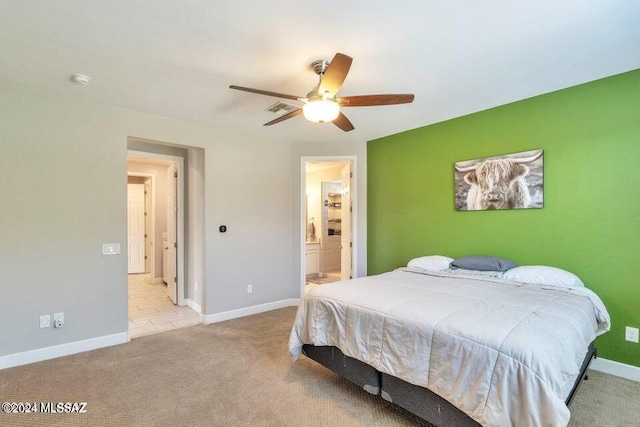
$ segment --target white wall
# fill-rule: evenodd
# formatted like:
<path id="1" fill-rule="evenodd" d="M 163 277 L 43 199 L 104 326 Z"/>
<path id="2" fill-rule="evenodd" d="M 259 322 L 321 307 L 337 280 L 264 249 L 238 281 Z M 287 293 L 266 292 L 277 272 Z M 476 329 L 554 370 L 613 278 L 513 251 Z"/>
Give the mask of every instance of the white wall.
<path id="1" fill-rule="evenodd" d="M 204 209 L 205 191 L 204 182 L 205 178 L 204 155 L 204 150 L 199 148 L 190 148 L 187 160 L 187 186 L 189 194 L 186 209 L 189 215 L 186 233 L 187 253 L 186 277 L 188 278 L 186 293 L 186 298 L 194 302 L 199 306 L 204 306 L 205 264 L 205 232 L 206 226 L 205 222 L 206 214 Z"/>
<path id="2" fill-rule="evenodd" d="M 204 194 L 204 207 L 190 204 L 189 209 L 201 209 L 194 220 L 204 226 L 203 247 L 187 268 L 192 270 L 189 281 L 201 281 L 199 289 L 189 292 L 202 294 L 205 315 L 298 296 L 292 282 L 292 222 L 291 192 L 292 184 L 291 145 L 270 141 L 261 134 L 250 135 L 68 99 L 48 97 L 29 90 L 0 84 L 0 191 L 3 207 L 0 211 L 0 324 L 5 325 L 0 336 L 0 357 L 50 346 L 125 332 L 127 327 L 126 196 L 127 168 L 127 138 L 136 137 L 199 148 L 189 148 L 190 190 Z M 64 310 L 66 323 L 63 329 L 38 328 L 38 316 Z M 101 245 L 106 242 L 119 242 L 125 252 L 115 256 L 102 256 Z M 226 224 L 229 230 L 224 235 L 218 232 L 219 224 Z M 249 282 L 254 285 L 252 295 L 245 292 Z M 186 232 L 197 242 L 195 228 Z M 191 152 L 199 152 L 202 156 L 191 159 Z M 190 242 L 194 253 L 198 243 Z"/>
<path id="3" fill-rule="evenodd" d="M 207 282 L 212 281 L 222 284 L 206 291 L 205 302 L 208 312 L 216 313 L 293 297 L 291 286 L 291 201 L 290 197 L 291 173 L 291 154 L 289 144 L 269 144 L 259 139 L 226 141 L 205 152 L 206 184 L 206 239 L 207 243 L 205 261 Z M 253 294 L 246 293 L 247 284 L 253 284 Z M 219 233 L 219 225 L 227 225 L 226 233 Z"/>

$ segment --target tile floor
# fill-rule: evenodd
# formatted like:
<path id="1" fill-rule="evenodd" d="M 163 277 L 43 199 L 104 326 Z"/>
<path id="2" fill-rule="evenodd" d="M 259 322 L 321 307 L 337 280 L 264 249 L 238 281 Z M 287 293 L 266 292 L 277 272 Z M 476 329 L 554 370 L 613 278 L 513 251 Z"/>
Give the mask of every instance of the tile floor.
<path id="1" fill-rule="evenodd" d="M 341 280 L 341 272 L 336 272 L 334 273 L 325 273 L 324 277 L 321 278 L 317 277 L 308 278 L 306 284 L 305 289 L 305 293 L 310 291 L 314 287 L 323 284 L 335 282 Z"/>
<path id="2" fill-rule="evenodd" d="M 163 283 L 159 284 L 153 283 L 149 274 L 129 274 L 128 279 L 129 313 L 129 327 L 131 339 L 133 338 L 188 326 L 200 324 L 199 314 L 187 306 L 181 307 L 173 304 L 167 294 L 167 286 Z"/>
<path id="3" fill-rule="evenodd" d="M 330 283 L 342 280 L 341 277 L 341 273 L 339 272 L 334 272 L 332 273 L 324 273 L 323 277 L 313 277 L 307 278 L 307 283 L 317 284 L 315 285 Z"/>

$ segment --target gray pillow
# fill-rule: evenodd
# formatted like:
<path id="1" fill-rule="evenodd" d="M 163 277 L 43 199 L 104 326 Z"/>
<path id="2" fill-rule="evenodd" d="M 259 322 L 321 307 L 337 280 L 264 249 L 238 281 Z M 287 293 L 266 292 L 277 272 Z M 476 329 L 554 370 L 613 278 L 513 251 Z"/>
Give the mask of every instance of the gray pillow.
<path id="1" fill-rule="evenodd" d="M 464 269 L 484 271 L 499 271 L 503 272 L 517 266 L 514 262 L 500 258 L 488 256 L 471 256 L 467 257 L 456 259 L 451 263 L 452 266 Z"/>

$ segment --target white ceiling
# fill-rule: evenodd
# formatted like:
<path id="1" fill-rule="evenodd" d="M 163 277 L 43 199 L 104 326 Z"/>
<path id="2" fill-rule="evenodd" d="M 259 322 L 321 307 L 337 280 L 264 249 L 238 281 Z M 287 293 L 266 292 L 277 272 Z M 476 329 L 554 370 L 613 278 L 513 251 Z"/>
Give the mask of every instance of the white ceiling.
<path id="1" fill-rule="evenodd" d="M 640 0 L 539 0 L 527 2 L 511 0 L 422 0 L 410 1 L 360 0 L 342 1 L 174 0 L 0 0 L 0 83 L 16 84 L 56 95 L 88 100 L 131 110 L 253 132 L 265 139 L 286 141 L 369 140 L 634 69 L 640 68 Z M 233 84 L 304 96 L 318 81 L 308 64 L 317 59 L 331 59 L 339 51 L 355 58 L 339 96 L 386 93 L 415 93 L 415 102 L 409 105 L 344 109 L 356 129 L 346 134 L 331 124 L 317 125 L 298 117 L 270 127 L 261 125 L 277 116 L 264 110 L 278 99 L 228 89 Z M 69 81 L 71 73 L 85 73 L 93 79 L 86 88 Z"/>

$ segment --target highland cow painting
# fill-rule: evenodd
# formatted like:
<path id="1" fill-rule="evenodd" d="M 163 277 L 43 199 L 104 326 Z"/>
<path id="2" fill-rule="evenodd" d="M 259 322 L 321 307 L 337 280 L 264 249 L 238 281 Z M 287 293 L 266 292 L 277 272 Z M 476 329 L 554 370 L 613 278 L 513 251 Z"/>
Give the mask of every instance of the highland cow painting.
<path id="1" fill-rule="evenodd" d="M 455 162 L 455 210 L 485 210 L 543 208 L 543 150 L 536 150 L 473 160 Z"/>

